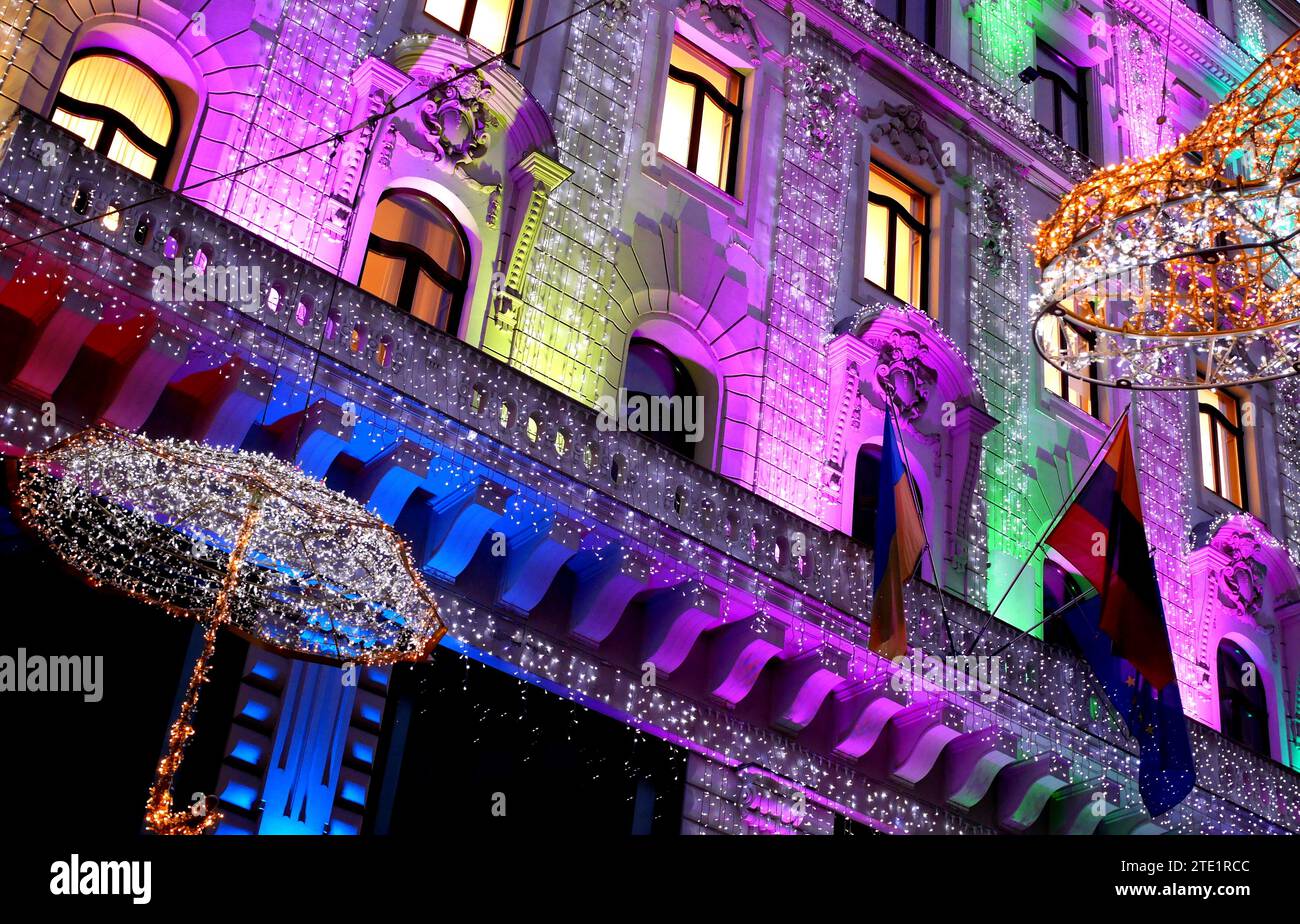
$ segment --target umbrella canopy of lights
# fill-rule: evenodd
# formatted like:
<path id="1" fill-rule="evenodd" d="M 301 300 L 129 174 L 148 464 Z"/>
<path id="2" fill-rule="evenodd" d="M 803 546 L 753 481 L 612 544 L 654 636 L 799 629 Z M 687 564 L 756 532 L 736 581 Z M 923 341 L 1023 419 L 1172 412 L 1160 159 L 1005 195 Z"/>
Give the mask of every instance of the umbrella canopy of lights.
<path id="1" fill-rule="evenodd" d="M 98 426 L 17 461 L 13 503 L 19 519 L 93 585 L 109 587 L 205 625 L 205 645 L 191 672 L 189 686 L 152 787 L 145 820 L 150 830 L 161 833 L 201 833 L 215 826 L 220 814 L 172 811 L 172 783 L 190 738 L 200 690 L 210 667 L 218 629 L 223 626 L 280 652 L 336 663 L 381 664 L 426 659 L 445 630 L 431 595 L 401 536 L 378 516 L 295 467 L 269 456 L 177 441 L 157 441 L 119 430 Z"/>
<path id="2" fill-rule="evenodd" d="M 1041 225 L 1034 248 L 1043 278 L 1036 302 L 1035 342 L 1044 358 L 1069 375 L 1103 385 L 1156 390 L 1203 388 L 1270 380 L 1300 371 L 1300 143 L 1300 37 L 1290 38 L 1220 103 L 1197 128 L 1162 153 L 1100 169 L 1063 199 L 1054 217 Z"/>

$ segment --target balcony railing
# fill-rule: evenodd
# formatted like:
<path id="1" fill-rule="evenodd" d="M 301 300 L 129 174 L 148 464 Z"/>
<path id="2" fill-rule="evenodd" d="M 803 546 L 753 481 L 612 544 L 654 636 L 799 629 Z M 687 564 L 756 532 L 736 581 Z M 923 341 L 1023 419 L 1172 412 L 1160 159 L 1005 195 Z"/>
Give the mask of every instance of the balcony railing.
<path id="1" fill-rule="evenodd" d="M 269 242 L 241 225 L 102 158 L 60 127 L 26 110 L 20 112 L 0 166 L 0 191 L 54 224 L 80 224 L 75 233 L 96 241 L 142 268 L 133 281 L 137 294 L 222 337 L 230 333 L 229 323 L 216 323 L 207 302 L 154 300 L 148 274 L 155 266 L 192 265 L 201 251 L 206 265 L 256 268 L 262 285 L 255 304 L 241 306 L 227 298 L 228 308 L 241 311 L 267 329 L 356 371 L 689 536 L 848 614 L 862 613 L 870 570 L 870 552 L 847 536 L 822 528 L 636 433 L 601 431 L 596 412 L 467 344 L 397 310 L 324 269 Z M 120 211 L 116 222 L 89 220 L 115 207 Z M 528 434 L 530 416 L 542 424 L 535 442 Z M 135 231 L 143 219 L 151 227 L 142 244 Z"/>

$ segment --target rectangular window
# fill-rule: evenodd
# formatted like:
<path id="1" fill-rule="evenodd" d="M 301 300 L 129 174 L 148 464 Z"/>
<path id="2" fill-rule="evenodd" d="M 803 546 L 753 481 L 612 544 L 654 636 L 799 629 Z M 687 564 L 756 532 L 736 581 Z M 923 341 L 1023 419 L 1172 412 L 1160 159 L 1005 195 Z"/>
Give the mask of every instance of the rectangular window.
<path id="1" fill-rule="evenodd" d="M 874 6 L 877 13 L 932 47 L 936 46 L 937 18 L 937 0 L 875 0 Z"/>
<path id="2" fill-rule="evenodd" d="M 1086 153 L 1087 135 L 1087 98 L 1086 93 L 1087 69 L 1077 67 L 1049 45 L 1039 40 L 1037 46 L 1035 92 L 1035 116 L 1038 122 L 1066 143 L 1082 153 Z"/>
<path id="3" fill-rule="evenodd" d="M 906 303 L 924 309 L 928 309 L 928 196 L 881 167 L 872 163 L 869 174 L 864 259 L 864 278 Z"/>
<path id="4" fill-rule="evenodd" d="M 1044 384 L 1048 391 L 1094 417 L 1100 414 L 1097 384 L 1068 375 L 1044 359 L 1042 363 Z M 1054 330 L 1059 348 L 1064 352 L 1079 348 L 1080 341 L 1092 345 L 1092 339 L 1088 333 L 1068 323 L 1061 317 L 1049 315 L 1046 321 Z M 1090 367 L 1091 378 L 1097 378 L 1097 366 L 1094 362 Z"/>
<path id="5" fill-rule="evenodd" d="M 1245 509 L 1247 497 L 1245 478 L 1245 450 L 1240 400 L 1230 394 L 1214 389 L 1203 389 L 1198 392 L 1202 484 L 1208 489 L 1238 507 Z"/>
<path id="6" fill-rule="evenodd" d="M 744 77 L 737 72 L 678 35 L 674 39 L 661 122 L 658 152 L 690 170 L 711 184 L 731 194 L 735 194 L 737 162 L 739 155 Z"/>
<path id="7" fill-rule="evenodd" d="M 426 0 L 424 7 L 425 13 L 467 38 L 495 53 L 506 51 L 508 41 L 513 43 L 518 25 L 516 18 L 517 9 L 514 0 Z"/>
<path id="8" fill-rule="evenodd" d="M 1201 16 L 1208 19 L 1210 14 L 1209 6 L 1211 0 L 1182 0 L 1184 5 Z"/>

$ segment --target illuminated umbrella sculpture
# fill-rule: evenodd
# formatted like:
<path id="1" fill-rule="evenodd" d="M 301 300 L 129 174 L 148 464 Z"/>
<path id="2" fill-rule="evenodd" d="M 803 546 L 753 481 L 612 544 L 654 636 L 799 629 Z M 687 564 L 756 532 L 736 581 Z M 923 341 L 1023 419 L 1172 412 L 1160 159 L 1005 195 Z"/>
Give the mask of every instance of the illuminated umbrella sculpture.
<path id="1" fill-rule="evenodd" d="M 158 766 L 146 810 L 146 827 L 155 833 L 202 833 L 216 826 L 220 814 L 173 811 L 173 782 L 193 731 L 199 693 L 207 675 L 221 626 L 284 653 L 337 663 L 380 664 L 426 659 L 445 630 L 431 595 L 401 536 L 378 516 L 295 467 L 269 456 L 177 441 L 157 441 L 113 428 L 95 427 L 16 461 L 14 506 L 19 519 L 94 586 L 106 586 L 204 624 L 204 648 L 193 666 L 186 695 L 168 737 L 168 751 Z"/>

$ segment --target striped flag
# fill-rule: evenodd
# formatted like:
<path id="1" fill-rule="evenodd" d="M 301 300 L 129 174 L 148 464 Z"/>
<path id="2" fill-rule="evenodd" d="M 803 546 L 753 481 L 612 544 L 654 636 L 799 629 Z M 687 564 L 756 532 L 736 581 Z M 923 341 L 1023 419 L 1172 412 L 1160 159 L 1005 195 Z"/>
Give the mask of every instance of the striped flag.
<path id="1" fill-rule="evenodd" d="M 912 577 L 926 543 L 925 532 L 896 439 L 892 408 L 887 406 L 880 472 L 875 531 L 872 616 L 869 643 L 870 650 L 890 659 L 907 655 L 907 632 L 903 599 L 903 585 Z"/>
<path id="2" fill-rule="evenodd" d="M 1046 541 L 1098 590 L 1100 597 L 1071 608 L 1063 617 L 1110 700 L 1139 744 L 1139 791 L 1150 814 L 1159 815 L 1178 805 L 1195 786 L 1196 770 L 1173 661 L 1154 564 L 1148 549 L 1128 422 L 1124 421 L 1106 454 Z"/>

